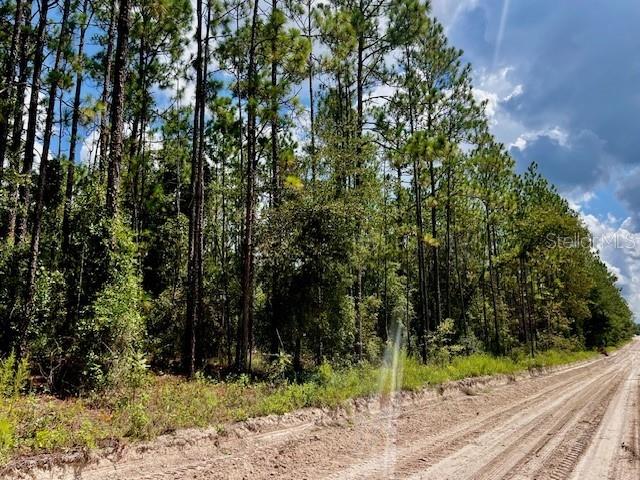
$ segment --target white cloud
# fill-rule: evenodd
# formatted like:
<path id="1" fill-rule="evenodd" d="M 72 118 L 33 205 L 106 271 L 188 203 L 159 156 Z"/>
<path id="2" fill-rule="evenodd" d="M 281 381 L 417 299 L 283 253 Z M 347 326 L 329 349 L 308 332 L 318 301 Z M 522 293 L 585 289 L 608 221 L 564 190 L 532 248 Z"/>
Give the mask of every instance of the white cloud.
<path id="1" fill-rule="evenodd" d="M 600 257 L 607 266 L 618 278 L 618 284 L 628 302 L 630 307 L 636 318 L 640 316 L 640 261 L 640 233 L 635 233 L 628 229 L 629 225 L 628 219 L 619 224 L 619 220 L 609 214 L 605 220 L 590 214 L 582 214 L 581 216 L 593 237 L 595 248 L 599 251 Z"/>
<path id="2" fill-rule="evenodd" d="M 39 171 L 41 158 L 42 158 L 42 152 L 43 146 L 40 141 L 36 140 L 34 143 L 34 152 L 32 168 L 32 172 L 36 173 Z M 49 160 L 51 157 L 51 155 L 48 155 Z"/>
<path id="3" fill-rule="evenodd" d="M 476 100 L 480 102 L 486 102 L 485 111 L 489 121 L 493 123 L 496 116 L 498 106 L 499 102 L 499 96 L 494 92 L 488 91 L 481 88 L 475 88 L 474 92 Z"/>
<path id="4" fill-rule="evenodd" d="M 42 108 L 42 104 L 45 94 L 41 91 L 38 95 L 38 107 L 36 125 L 36 135 L 34 143 L 34 152 L 32 168 L 32 172 L 37 173 L 39 169 L 43 146 L 41 141 L 42 135 L 41 129 L 40 127 L 44 125 L 46 118 L 46 111 Z M 31 87 L 27 86 L 24 91 L 23 122 L 23 128 L 26 129 L 28 125 L 31 91 Z M 51 156 L 49 153 L 48 157 L 50 160 Z"/>
<path id="5" fill-rule="evenodd" d="M 570 147 L 571 145 L 569 141 L 569 133 L 558 126 L 556 126 L 534 131 L 524 132 L 513 142 L 508 147 L 516 147 L 523 151 L 526 148 L 528 144 L 542 136 L 548 137 L 556 141 L 561 147 Z"/>
<path id="6" fill-rule="evenodd" d="M 568 193 L 564 194 L 564 196 L 567 200 L 569 202 L 569 206 L 574 210 L 578 212 L 583 212 L 585 207 L 587 206 L 590 201 L 596 198 L 596 194 L 592 191 L 573 191 Z M 615 219 L 609 217 L 610 223 L 614 223 Z"/>
<path id="7" fill-rule="evenodd" d="M 366 102 L 368 107 L 381 106 L 383 105 L 396 93 L 397 89 L 395 86 L 380 84 L 375 87 L 372 91 L 365 95 L 364 102 Z"/>
<path id="8" fill-rule="evenodd" d="M 90 165 L 92 158 L 94 158 L 98 148 L 99 136 L 99 129 L 95 128 L 91 133 L 89 133 L 82 143 L 80 154 L 80 163 L 84 165 Z"/>
<path id="9" fill-rule="evenodd" d="M 527 139 L 522 135 L 521 134 L 514 142 L 509 145 L 509 148 L 514 147 L 523 150 L 526 148 L 527 144 Z"/>
<path id="10" fill-rule="evenodd" d="M 522 84 L 517 84 L 514 88 L 512 92 L 503 100 L 508 101 L 509 101 L 523 94 L 524 92 L 524 88 Z"/>
<path id="11" fill-rule="evenodd" d="M 431 5 L 433 15 L 448 29 L 449 27 L 454 25 L 457 19 L 461 14 L 474 8 L 479 4 L 479 0 L 459 0 L 455 1 L 449 0 L 432 0 Z"/>
<path id="12" fill-rule="evenodd" d="M 571 6 L 549 1 L 533 8 L 529 2 L 510 2 L 511 11 L 507 19 L 508 0 L 432 0 L 432 12 L 444 25 L 454 44 L 466 50 L 465 59 L 473 63 L 476 98 L 487 101 L 487 110 L 492 132 L 499 141 L 522 152 L 539 153 L 542 173 L 565 182 L 561 193 L 580 214 L 596 240 L 603 260 L 618 277 L 618 282 L 634 313 L 640 313 L 640 235 L 636 232 L 640 223 L 634 214 L 638 204 L 635 185 L 631 184 L 625 193 L 630 198 L 624 203 L 631 215 L 627 219 L 625 214 L 595 216 L 590 214 L 594 183 L 613 189 L 620 184 L 620 176 L 630 177 L 629 169 L 612 169 L 617 155 L 614 149 L 626 150 L 626 158 L 633 159 L 633 135 L 629 135 L 633 107 L 637 107 L 637 94 L 630 101 L 628 93 L 637 87 L 630 76 L 620 80 L 618 88 L 593 95 L 617 67 L 628 65 L 636 46 L 628 42 L 628 49 L 613 55 L 609 43 L 619 44 L 616 37 L 632 29 L 638 2 L 625 2 L 626 7 L 607 9 L 586 7 L 578 12 Z M 590 38 L 601 29 L 603 18 L 608 16 L 609 23 L 617 26 L 602 38 L 599 47 L 577 52 L 572 42 L 577 38 Z M 612 238 L 627 239 L 629 245 L 605 241 Z M 495 69 L 503 61 L 511 67 Z M 605 195 L 597 204 L 609 202 Z"/>
<path id="13" fill-rule="evenodd" d="M 492 126 L 496 127 L 506 123 L 504 118 L 506 115 L 501 107 L 501 105 L 514 99 L 524 93 L 524 85 L 513 83 L 510 78 L 510 74 L 513 70 L 513 67 L 504 67 L 494 71 L 481 70 L 478 74 L 474 83 L 474 92 L 477 100 L 487 102 L 485 111 Z"/>

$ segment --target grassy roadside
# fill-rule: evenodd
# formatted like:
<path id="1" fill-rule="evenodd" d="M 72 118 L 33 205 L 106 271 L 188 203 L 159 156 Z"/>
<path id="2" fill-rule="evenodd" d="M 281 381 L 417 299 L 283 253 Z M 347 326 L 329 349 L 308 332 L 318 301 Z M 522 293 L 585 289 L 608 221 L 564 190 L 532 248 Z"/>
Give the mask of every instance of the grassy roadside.
<path id="1" fill-rule="evenodd" d="M 25 395 L 16 394 L 10 379 L 4 378 L 4 395 L 0 400 L 0 465 L 17 456 L 82 449 L 91 449 L 125 440 L 146 439 L 181 428 L 219 426 L 253 417 L 284 413 L 305 407 L 335 407 L 352 398 L 365 397 L 390 389 L 389 372 L 385 367 L 363 365 L 338 371 L 325 363 L 303 383 L 291 384 L 248 383 L 245 377 L 225 382 L 216 382 L 201 378 L 190 381 L 171 376 L 149 376 L 138 388 L 119 391 L 97 397 L 60 400 L 50 396 L 29 394 Z M 531 369 L 555 366 L 589 359 L 599 355 L 591 351 L 570 352 L 548 351 L 531 358 L 512 359 L 507 357 L 498 358 L 483 354 L 454 358 L 450 363 L 424 365 L 410 357 L 403 357 L 401 375 L 397 378 L 401 389 L 410 391 L 465 378 L 501 374 L 512 374 Z"/>

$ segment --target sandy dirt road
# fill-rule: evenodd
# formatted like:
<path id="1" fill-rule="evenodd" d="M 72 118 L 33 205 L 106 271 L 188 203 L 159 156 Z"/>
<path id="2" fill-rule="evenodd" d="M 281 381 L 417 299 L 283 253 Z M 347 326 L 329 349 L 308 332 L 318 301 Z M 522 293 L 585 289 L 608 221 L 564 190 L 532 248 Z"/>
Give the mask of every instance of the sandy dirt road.
<path id="1" fill-rule="evenodd" d="M 372 411 L 331 416 L 325 414 L 292 416 L 288 422 L 273 423 L 246 434 L 203 437 L 190 443 L 154 446 L 121 456 L 118 460 L 106 460 L 73 469 L 39 472 L 38 478 L 75 478 L 91 480 L 246 479 L 484 479 L 573 479 L 577 480 L 640 479 L 640 339 L 613 355 L 543 375 L 522 377 L 509 381 L 479 383 L 422 396 L 409 402 Z"/>

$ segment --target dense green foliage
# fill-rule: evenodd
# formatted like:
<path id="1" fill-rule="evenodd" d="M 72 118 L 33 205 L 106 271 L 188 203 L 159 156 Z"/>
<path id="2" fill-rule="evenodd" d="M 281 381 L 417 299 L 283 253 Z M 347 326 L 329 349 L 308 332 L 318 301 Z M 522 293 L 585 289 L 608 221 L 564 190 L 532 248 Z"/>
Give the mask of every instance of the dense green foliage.
<path id="1" fill-rule="evenodd" d="M 379 360 L 389 342 L 402 342 L 409 357 L 447 363 L 459 355 L 480 354 L 451 364 L 456 373 L 441 374 L 443 379 L 473 373 L 464 362 L 492 361 L 483 352 L 520 357 L 551 349 L 573 350 L 620 343 L 635 333 L 631 313 L 611 274 L 593 251 L 580 217 L 532 165 L 525 175 L 515 174 L 513 158 L 491 135 L 483 104 L 474 97 L 470 69 L 422 0 L 329 0 L 321 2 L 197 0 L 195 13 L 186 0 L 70 0 L 50 3 L 13 0 L 0 7 L 0 356 L 29 357 L 37 385 L 52 393 L 86 392 L 137 384 L 148 368 L 186 373 L 252 369 L 254 356 L 263 355 L 286 375 L 326 362 L 336 365 Z M 420 374 L 404 377 L 410 388 L 432 382 L 419 366 L 409 363 Z M 290 407 L 315 403 L 296 399 Z"/>

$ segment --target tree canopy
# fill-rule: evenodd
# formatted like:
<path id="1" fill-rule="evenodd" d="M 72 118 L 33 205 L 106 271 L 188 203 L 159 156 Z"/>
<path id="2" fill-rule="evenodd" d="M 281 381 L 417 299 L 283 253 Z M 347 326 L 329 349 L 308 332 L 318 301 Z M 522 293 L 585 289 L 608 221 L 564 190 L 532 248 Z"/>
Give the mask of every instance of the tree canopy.
<path id="1" fill-rule="evenodd" d="M 178 0 L 9 0 L 0 6 L 0 263 L 0 354 L 27 357 L 52 390 L 63 392 L 96 389 L 121 381 L 127 370 L 141 362 L 187 374 L 211 367 L 250 371 L 257 355 L 273 360 L 290 355 L 294 369 L 322 361 L 349 362 L 380 358 L 386 343 L 400 338 L 408 352 L 425 360 L 437 354 L 442 332 L 465 353 L 480 349 L 497 354 L 610 345 L 634 334 L 633 317 L 613 277 L 592 247 L 588 231 L 578 215 L 532 164 L 526 173 L 518 175 L 507 149 L 492 136 L 484 105 L 473 92 L 472 71 L 423 0 L 252 0 Z"/>

